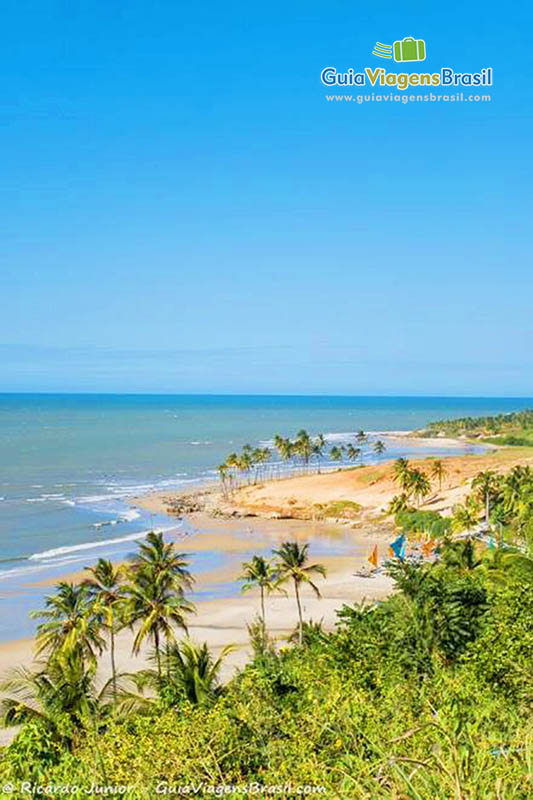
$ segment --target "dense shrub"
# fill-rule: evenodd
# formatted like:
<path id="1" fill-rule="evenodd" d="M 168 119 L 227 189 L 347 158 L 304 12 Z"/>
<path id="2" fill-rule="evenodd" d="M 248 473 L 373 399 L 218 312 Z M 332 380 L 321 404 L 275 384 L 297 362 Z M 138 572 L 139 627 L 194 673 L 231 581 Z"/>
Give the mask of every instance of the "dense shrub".
<path id="1" fill-rule="evenodd" d="M 427 533 L 436 538 L 440 538 L 450 532 L 451 528 L 451 519 L 442 517 L 438 512 L 432 511 L 419 511 L 408 510 L 401 511 L 395 515 L 395 521 L 397 526 L 405 533 Z"/>
<path id="2" fill-rule="evenodd" d="M 26 726 L 0 763 L 0 785 L 23 771 L 25 759 L 33 776 L 51 783 L 130 785 L 129 800 L 157 797 L 162 785 L 204 784 L 195 796 L 210 796 L 207 785 L 262 783 L 324 786 L 326 797 L 366 800 L 370 798 L 433 800 L 526 800 L 530 795 L 528 764 L 532 759 L 530 713 L 533 642 L 533 594 L 526 580 L 493 581 L 482 566 L 467 565 L 399 566 L 395 574 L 399 591 L 376 607 L 345 606 L 340 610 L 337 630 L 329 635 L 312 625 L 304 647 L 287 647 L 278 656 L 267 649 L 235 677 L 209 706 L 194 706 L 182 699 L 176 707 L 110 721 L 95 732 L 88 730 L 70 753 L 58 754 L 39 727 Z"/>

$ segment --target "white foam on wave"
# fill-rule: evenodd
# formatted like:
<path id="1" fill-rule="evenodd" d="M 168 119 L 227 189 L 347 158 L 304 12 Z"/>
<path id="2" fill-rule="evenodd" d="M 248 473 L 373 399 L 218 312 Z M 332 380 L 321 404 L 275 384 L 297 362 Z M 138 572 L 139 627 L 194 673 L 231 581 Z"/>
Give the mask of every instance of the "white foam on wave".
<path id="1" fill-rule="evenodd" d="M 127 484 L 121 484 L 109 483 L 105 486 L 106 494 L 98 494 L 82 495 L 75 498 L 75 503 L 82 505 L 98 504 L 116 500 L 123 500 L 141 495 L 173 488 L 177 488 L 190 483 L 197 483 L 202 481 L 202 476 L 194 477 L 187 477 L 188 473 L 180 472 L 171 478 L 163 479 L 149 483 Z M 128 511 L 121 515 L 121 519 L 127 520 Z"/>
<path id="2" fill-rule="evenodd" d="M 93 523 L 91 527 L 97 529 L 108 526 L 113 526 L 122 523 L 128 523 L 133 521 L 139 518 L 141 514 L 138 510 L 134 509 L 126 509 L 118 518 L 107 520 L 97 522 Z"/>
<path id="3" fill-rule="evenodd" d="M 54 560 L 52 565 L 46 561 L 35 563 L 31 565 L 18 567 L 8 570 L 0 570 L 0 580 L 8 580 L 22 576 L 29 575 L 41 572 L 47 567 L 52 566 L 55 568 L 77 563 L 86 560 L 84 556 L 80 554 L 76 555 L 68 556 Z"/>
<path id="4" fill-rule="evenodd" d="M 86 504 L 102 502 L 107 501 L 114 499 L 114 496 L 110 494 L 106 494 L 102 495 L 91 495 L 83 496 L 76 498 L 76 502 L 80 504 Z"/>
<path id="5" fill-rule="evenodd" d="M 117 524 L 118 524 L 119 520 L 116 519 L 105 521 L 93 523 L 91 527 L 98 529 L 108 526 L 113 526 Z"/>
<path id="6" fill-rule="evenodd" d="M 45 502 L 50 501 L 64 501 L 65 498 L 63 493 L 42 493 L 39 497 L 31 498 L 26 498 L 26 502 L 33 503 Z"/>
<path id="7" fill-rule="evenodd" d="M 143 538 L 149 533 L 149 530 L 141 531 L 121 537 L 99 541 L 88 542 L 70 546 L 64 546 L 37 553 L 31 555 L 28 560 L 33 561 L 42 561 L 52 559 L 73 553 L 107 546 L 135 540 Z M 161 533 L 169 532 L 176 529 L 178 525 L 173 525 L 169 527 L 159 528 L 154 532 Z"/>

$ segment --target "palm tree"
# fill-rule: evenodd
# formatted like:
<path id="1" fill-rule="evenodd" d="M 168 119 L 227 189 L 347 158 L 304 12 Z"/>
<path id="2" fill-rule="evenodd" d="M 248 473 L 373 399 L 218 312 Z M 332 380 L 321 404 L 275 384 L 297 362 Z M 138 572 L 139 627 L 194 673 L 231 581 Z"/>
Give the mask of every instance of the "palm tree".
<path id="1" fill-rule="evenodd" d="M 87 587 L 89 596 L 93 603 L 93 608 L 97 617 L 109 633 L 113 691 L 115 702 L 117 697 L 117 675 L 115 659 L 115 635 L 117 630 L 121 605 L 124 601 L 123 582 L 123 570 L 120 566 L 116 567 L 108 560 L 100 558 L 95 566 L 86 568 L 91 576 L 84 581 L 83 585 Z"/>
<path id="2" fill-rule="evenodd" d="M 332 461 L 337 462 L 341 461 L 343 456 L 343 447 L 341 446 L 333 446 L 330 450 L 330 457 Z"/>
<path id="3" fill-rule="evenodd" d="M 404 493 L 409 488 L 409 478 L 411 470 L 409 462 L 406 458 L 402 457 L 396 459 L 393 466 L 394 476 L 395 482 L 399 483 Z"/>
<path id="4" fill-rule="evenodd" d="M 368 438 L 366 434 L 363 430 L 359 430 L 356 436 L 356 440 L 359 445 L 363 445 L 366 443 Z"/>
<path id="5" fill-rule="evenodd" d="M 431 488 L 430 483 L 426 475 L 421 470 L 415 469 L 409 470 L 408 481 L 408 488 L 413 496 L 418 507 L 422 499 L 430 492 Z"/>
<path id="6" fill-rule="evenodd" d="M 478 523 L 478 514 L 476 510 L 475 505 L 471 503 L 463 505 L 458 505 L 454 507 L 452 517 L 452 530 L 455 532 L 460 532 L 474 528 Z"/>
<path id="7" fill-rule="evenodd" d="M 388 514 L 396 514 L 405 511 L 409 509 L 409 500 L 406 494 L 402 493 L 401 495 L 395 495 L 389 503 L 388 506 Z"/>
<path id="8" fill-rule="evenodd" d="M 250 459 L 251 465 L 254 469 L 254 484 L 256 484 L 260 474 L 262 467 L 270 458 L 270 450 L 267 448 L 255 447 L 250 454 Z"/>
<path id="9" fill-rule="evenodd" d="M 78 729 L 94 723 L 97 717 L 111 710 L 110 695 L 110 681 L 106 682 L 101 690 L 97 690 L 95 683 L 95 665 L 86 663 L 80 652 L 76 651 L 61 659 L 50 659 L 35 671 L 23 667 L 12 670 L 4 676 L 0 683 L 0 691 L 3 696 L 0 702 L 0 712 L 1 722 L 6 728 L 27 723 L 34 720 L 43 722 L 62 748 L 70 749 Z"/>
<path id="10" fill-rule="evenodd" d="M 490 470 L 486 470 L 478 473 L 472 481 L 471 486 L 481 497 L 484 502 L 485 508 L 485 524 L 488 529 L 489 525 L 490 503 L 492 498 L 498 491 L 500 484 L 500 478 L 496 473 Z"/>
<path id="11" fill-rule="evenodd" d="M 236 478 L 236 472 L 239 468 L 239 457 L 237 453 L 234 452 L 229 454 L 223 466 L 229 471 L 230 479 L 232 485 Z"/>
<path id="12" fill-rule="evenodd" d="M 321 461 L 326 443 L 325 438 L 323 434 L 318 434 L 315 439 L 312 446 L 312 454 L 317 460 L 317 470 L 320 475 L 320 469 Z"/>
<path id="13" fill-rule="evenodd" d="M 165 543 L 162 533 L 150 532 L 139 546 L 139 551 L 132 561 L 130 568 L 132 579 L 124 589 L 127 597 L 126 612 L 127 624 L 132 625 L 140 620 L 141 624 L 133 643 L 133 654 L 138 654 L 145 638 L 153 639 L 159 674 L 160 672 L 160 654 L 161 636 L 166 639 L 167 647 L 174 639 L 174 625 L 186 630 L 185 615 L 194 611 L 194 605 L 184 597 L 184 590 L 192 587 L 193 579 L 188 569 L 188 562 L 184 554 L 176 552 L 175 543 Z"/>
<path id="14" fill-rule="evenodd" d="M 152 531 L 147 534 L 145 541 L 140 543 L 139 550 L 130 563 L 130 570 L 134 576 L 141 572 L 152 575 L 155 580 L 161 579 L 165 581 L 170 577 L 171 586 L 181 592 L 185 589 L 191 589 L 194 580 L 188 569 L 188 561 L 185 554 L 176 552 L 175 544 L 171 542 L 165 542 L 162 533 Z"/>
<path id="15" fill-rule="evenodd" d="M 318 588 L 311 578 L 314 573 L 326 578 L 326 568 L 320 564 L 307 564 L 309 547 L 308 543 L 301 545 L 295 541 L 286 541 L 277 549 L 272 551 L 278 558 L 277 569 L 279 577 L 277 583 L 281 585 L 292 579 L 294 587 L 299 619 L 299 644 L 303 643 L 303 620 L 300 596 L 300 587 L 302 583 L 308 584 L 315 593 L 317 597 L 321 596 Z"/>
<path id="16" fill-rule="evenodd" d="M 64 581 L 57 584 L 57 594 L 45 597 L 45 609 L 30 612 L 30 617 L 45 619 L 38 625 L 36 641 L 38 654 L 48 651 L 51 657 L 63 659 L 71 657 L 74 653 L 78 652 L 91 663 L 96 664 L 97 653 L 101 653 L 104 647 L 104 641 L 100 633 L 100 622 L 95 612 L 88 587 Z"/>
<path id="17" fill-rule="evenodd" d="M 229 467 L 227 462 L 222 464 L 218 465 L 217 469 L 222 486 L 222 491 L 225 498 L 228 494 L 228 481 Z"/>
<path id="18" fill-rule="evenodd" d="M 515 466 L 506 477 L 503 483 L 502 491 L 504 504 L 505 509 L 512 513 L 518 513 L 521 497 L 525 486 L 533 481 L 533 474 L 530 467 Z"/>
<path id="19" fill-rule="evenodd" d="M 243 574 L 238 580 L 245 581 L 241 591 L 245 592 L 251 590 L 257 587 L 260 589 L 261 611 L 261 618 L 264 625 L 265 623 L 265 592 L 270 593 L 275 589 L 277 577 L 271 562 L 261 556 L 253 555 L 251 562 L 244 562 L 242 565 L 244 570 Z"/>
<path id="20" fill-rule="evenodd" d="M 360 457 L 361 453 L 361 448 L 354 447 L 352 444 L 347 444 L 347 456 L 350 461 L 354 462 Z"/>
<path id="21" fill-rule="evenodd" d="M 184 597 L 182 591 L 178 590 L 171 574 L 160 573 L 157 577 L 153 572 L 141 570 L 134 574 L 134 580 L 124 588 L 127 599 L 125 611 L 125 619 L 130 626 L 141 623 L 134 639 L 132 651 L 136 656 L 147 638 L 153 641 L 159 677 L 161 676 L 161 638 L 165 639 L 168 647 L 175 639 L 174 629 L 176 626 L 187 632 L 185 619 L 186 615 L 194 612 L 194 605 Z"/>
<path id="22" fill-rule="evenodd" d="M 265 464 L 269 461 L 271 456 L 271 452 L 269 448 L 266 447 L 262 448 L 258 448 L 254 451 L 255 455 L 256 463 L 256 476 L 262 471 Z"/>
<path id="23" fill-rule="evenodd" d="M 294 445 L 295 452 L 301 457 L 304 464 L 307 468 L 313 451 L 313 444 L 309 435 L 305 429 L 303 429 L 298 432 Z"/>
<path id="24" fill-rule="evenodd" d="M 292 457 L 294 449 L 293 443 L 288 438 L 284 438 L 277 434 L 274 438 L 274 443 L 282 461 L 285 462 L 289 462 Z"/>
<path id="25" fill-rule="evenodd" d="M 253 450 L 250 444 L 245 444 L 242 449 L 242 452 L 238 462 L 239 469 L 246 474 L 248 485 L 250 482 L 250 475 L 253 464 Z"/>
<path id="26" fill-rule="evenodd" d="M 192 705 L 206 705 L 214 700 L 221 690 L 219 679 L 220 668 L 225 657 L 233 650 L 234 646 L 230 645 L 223 647 L 218 658 L 215 660 L 209 650 L 207 643 L 200 645 L 186 639 L 178 644 L 173 644 L 165 656 L 165 673 Z"/>
<path id="27" fill-rule="evenodd" d="M 374 451 L 377 454 L 381 454 L 386 451 L 386 446 L 384 442 L 382 440 L 378 439 L 375 443 L 373 447 Z"/>
<path id="28" fill-rule="evenodd" d="M 439 491 L 443 490 L 442 489 L 442 482 L 447 473 L 444 463 L 439 459 L 435 459 L 432 464 L 430 475 L 439 482 Z"/>

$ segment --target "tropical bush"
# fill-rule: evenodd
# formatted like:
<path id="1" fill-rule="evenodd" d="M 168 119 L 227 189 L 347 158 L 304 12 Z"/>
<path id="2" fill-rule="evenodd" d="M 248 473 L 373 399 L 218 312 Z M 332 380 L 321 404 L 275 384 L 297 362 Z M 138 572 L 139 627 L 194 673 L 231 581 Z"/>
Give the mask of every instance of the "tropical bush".
<path id="1" fill-rule="evenodd" d="M 441 538 L 450 532 L 451 528 L 451 520 L 441 516 L 438 512 L 432 511 L 402 510 L 395 515 L 395 524 L 405 533 L 427 533 L 436 538 Z"/>

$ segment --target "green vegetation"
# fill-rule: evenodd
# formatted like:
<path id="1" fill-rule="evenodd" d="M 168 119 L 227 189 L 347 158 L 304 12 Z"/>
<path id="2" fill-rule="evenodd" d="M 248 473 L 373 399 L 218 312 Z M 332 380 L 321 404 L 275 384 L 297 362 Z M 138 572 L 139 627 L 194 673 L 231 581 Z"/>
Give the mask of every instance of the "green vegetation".
<path id="1" fill-rule="evenodd" d="M 26 778 L 42 784 L 75 784 L 87 790 L 91 785 L 122 784 L 133 788 L 121 795 L 131 800 L 157 797 L 164 785 L 203 784 L 323 786 L 327 798 L 410 800 L 525 800 L 530 797 L 533 750 L 531 721 L 533 642 L 533 576 L 508 556 L 523 550 L 481 550 L 470 539 L 444 545 L 440 562 L 415 565 L 397 562 L 390 568 L 397 585 L 396 593 L 378 606 L 342 606 L 335 631 L 327 634 L 319 623 L 300 623 L 294 646 L 258 648 L 254 659 L 223 688 L 218 675 L 224 652 L 216 661 L 205 646 L 186 641 L 170 643 L 161 655 L 161 670 L 145 670 L 136 676 L 135 688 L 124 689 L 119 676 L 118 701 L 113 703 L 110 691 L 95 692 L 90 655 L 81 635 L 69 656 L 51 656 L 44 673 L 30 682 L 10 680 L 15 699 L 2 702 L 5 722 L 24 722 L 22 730 L 0 760 L 0 785 Z M 290 582 L 307 567 L 306 549 L 287 542 L 277 553 Z M 154 579 L 165 573 L 148 566 Z M 32 698 L 26 714 L 24 696 Z M 210 796 L 200 788 L 198 797 Z"/>
<path id="2" fill-rule="evenodd" d="M 329 518 L 346 519 L 353 519 L 357 518 L 363 506 L 354 501 L 344 500 L 338 500 L 322 504 L 314 504 L 313 508 L 316 510 L 315 519 L 325 519 Z"/>
<path id="3" fill-rule="evenodd" d="M 406 458 L 400 458 L 394 462 L 394 478 L 403 491 L 392 499 L 388 508 L 389 513 L 395 515 L 396 524 L 405 532 L 425 532 L 436 538 L 445 536 L 451 531 L 458 533 L 477 529 L 482 521 L 486 530 L 492 530 L 501 538 L 505 529 L 509 538 L 523 537 L 533 518 L 533 470 L 528 466 L 515 466 L 505 476 L 490 470 L 479 472 L 471 481 L 471 490 L 464 502 L 455 506 L 451 518 L 443 518 L 439 513 L 431 511 L 418 511 L 412 507 L 412 501 L 419 505 L 422 498 L 431 491 L 430 478 L 420 470 L 412 469 Z M 444 465 L 433 460 L 430 475 L 441 482 L 446 473 Z"/>
<path id="4" fill-rule="evenodd" d="M 472 489 L 464 504 L 455 507 L 452 519 L 452 525 L 455 531 L 467 530 L 478 524 L 482 515 L 486 526 L 494 530 L 502 536 L 505 529 L 511 537 L 524 537 L 532 524 L 533 514 L 533 470 L 528 466 L 515 466 L 505 476 L 491 471 L 480 472 L 473 480 L 471 485 Z"/>
<path id="5" fill-rule="evenodd" d="M 439 421 L 428 423 L 425 433 L 432 436 L 438 435 L 480 437 L 487 441 L 497 444 L 521 446 L 533 446 L 533 409 L 527 410 L 498 415 L 474 418 L 470 417 Z"/>
<path id="6" fill-rule="evenodd" d="M 529 436 L 523 435 L 508 434 L 504 435 L 484 437 L 483 441 L 493 444 L 498 445 L 518 447 L 533 447 L 533 431 Z"/>
<path id="7" fill-rule="evenodd" d="M 440 538 L 446 536 L 451 530 L 451 520 L 434 511 L 406 510 L 400 510 L 395 515 L 395 524 L 405 533 L 427 533 L 434 538 Z"/>

